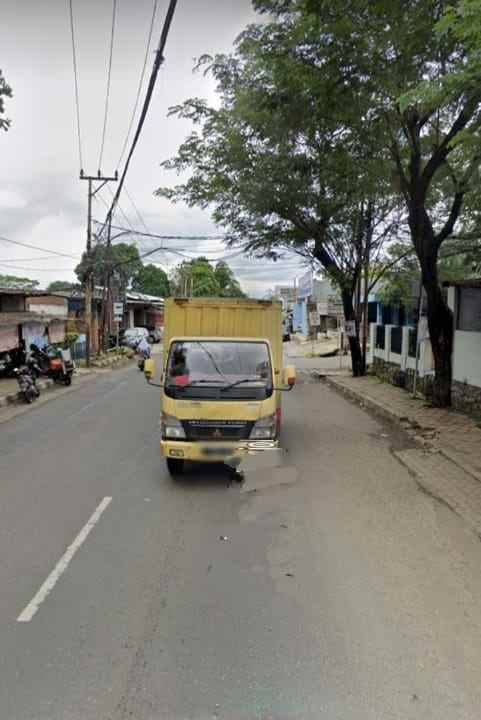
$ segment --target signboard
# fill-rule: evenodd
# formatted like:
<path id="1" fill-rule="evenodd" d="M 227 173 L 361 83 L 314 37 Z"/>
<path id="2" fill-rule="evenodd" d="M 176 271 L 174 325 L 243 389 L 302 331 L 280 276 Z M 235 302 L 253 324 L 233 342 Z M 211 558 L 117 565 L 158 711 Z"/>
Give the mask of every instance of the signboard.
<path id="1" fill-rule="evenodd" d="M 320 325 L 320 317 L 319 312 L 315 311 L 311 311 L 309 314 L 309 323 L 311 327 L 316 327 Z"/>
<path id="2" fill-rule="evenodd" d="M 304 299 L 308 297 L 312 294 L 313 286 L 313 280 L 312 273 L 313 272 L 309 271 L 303 275 L 299 280 L 297 291 L 297 295 L 298 299 Z"/>
<path id="3" fill-rule="evenodd" d="M 355 321 L 346 321 L 345 324 L 345 333 L 347 337 L 356 337 L 357 333 L 356 332 L 356 325 Z"/>
<path id="4" fill-rule="evenodd" d="M 114 318 L 116 321 L 120 321 L 123 319 L 124 307 L 123 303 L 118 302 L 114 302 L 113 305 Z"/>

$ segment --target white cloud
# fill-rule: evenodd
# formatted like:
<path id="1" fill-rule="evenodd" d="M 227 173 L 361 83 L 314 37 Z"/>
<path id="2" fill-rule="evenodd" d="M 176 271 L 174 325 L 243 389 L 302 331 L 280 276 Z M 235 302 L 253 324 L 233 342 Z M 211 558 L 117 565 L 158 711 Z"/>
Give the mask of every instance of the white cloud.
<path id="1" fill-rule="evenodd" d="M 25 207 L 27 203 L 25 199 L 17 192 L 13 190 L 3 189 L 0 188 L 0 209 L 4 210 L 9 209 L 17 209 Z"/>

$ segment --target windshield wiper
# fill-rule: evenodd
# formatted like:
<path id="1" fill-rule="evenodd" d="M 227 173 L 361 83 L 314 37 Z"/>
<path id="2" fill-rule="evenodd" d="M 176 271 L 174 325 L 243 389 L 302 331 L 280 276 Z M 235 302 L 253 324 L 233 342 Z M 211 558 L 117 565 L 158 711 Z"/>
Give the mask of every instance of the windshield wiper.
<path id="1" fill-rule="evenodd" d="M 257 378 L 247 377 L 228 384 L 221 387 L 220 391 L 223 392 L 232 388 L 238 385 L 248 382 L 258 382 L 263 379 Z"/>

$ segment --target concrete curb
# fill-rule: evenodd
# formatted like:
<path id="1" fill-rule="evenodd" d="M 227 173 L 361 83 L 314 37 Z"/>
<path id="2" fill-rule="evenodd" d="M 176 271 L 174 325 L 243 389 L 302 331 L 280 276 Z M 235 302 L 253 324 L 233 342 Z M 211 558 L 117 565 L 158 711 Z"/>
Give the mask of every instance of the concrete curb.
<path id="1" fill-rule="evenodd" d="M 332 389 L 343 394 L 350 399 L 361 404 L 361 406 L 369 409 L 376 415 L 393 424 L 402 425 L 409 425 L 412 430 L 423 430 L 427 431 L 433 429 L 420 426 L 418 421 L 413 417 L 401 414 L 377 401 L 357 391 L 347 387 L 333 377 L 325 376 L 324 379 L 327 385 Z M 442 447 L 438 448 L 439 453 L 456 466 L 479 482 L 481 483 L 481 474 L 468 462 L 460 455 Z"/>

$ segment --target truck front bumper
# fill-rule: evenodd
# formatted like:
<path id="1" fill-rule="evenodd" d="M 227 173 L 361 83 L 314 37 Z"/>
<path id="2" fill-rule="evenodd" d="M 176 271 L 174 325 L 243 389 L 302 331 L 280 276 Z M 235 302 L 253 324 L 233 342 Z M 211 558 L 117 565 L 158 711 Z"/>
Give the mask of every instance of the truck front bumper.
<path id="1" fill-rule="evenodd" d="M 278 447 L 278 440 L 255 441 L 219 442 L 212 443 L 206 442 L 173 441 L 165 440 L 160 441 L 161 455 L 167 458 L 172 458 L 198 462 L 224 462 L 232 458 L 239 458 L 246 454 L 257 452 Z"/>

